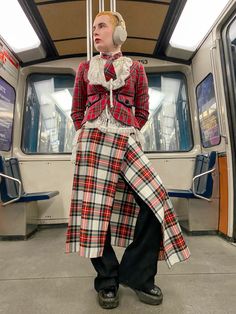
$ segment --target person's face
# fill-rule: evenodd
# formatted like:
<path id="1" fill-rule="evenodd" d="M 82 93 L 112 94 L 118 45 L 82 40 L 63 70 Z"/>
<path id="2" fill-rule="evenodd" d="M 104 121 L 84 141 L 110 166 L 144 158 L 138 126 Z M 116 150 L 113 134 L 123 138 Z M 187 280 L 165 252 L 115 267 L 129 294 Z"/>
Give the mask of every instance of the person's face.
<path id="1" fill-rule="evenodd" d="M 112 52 L 115 48 L 112 37 L 114 29 L 113 25 L 108 15 L 103 15 L 96 17 L 93 24 L 93 38 L 95 49 L 100 52 Z"/>

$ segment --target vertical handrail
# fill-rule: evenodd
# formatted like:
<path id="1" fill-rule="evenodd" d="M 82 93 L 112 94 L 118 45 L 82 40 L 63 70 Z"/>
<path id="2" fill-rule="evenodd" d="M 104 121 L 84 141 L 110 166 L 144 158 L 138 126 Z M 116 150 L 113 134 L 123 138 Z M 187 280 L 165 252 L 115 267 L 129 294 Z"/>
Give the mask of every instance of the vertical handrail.
<path id="1" fill-rule="evenodd" d="M 90 48 L 91 46 L 90 53 L 90 58 L 94 57 L 93 56 L 93 24 L 92 9 L 92 0 L 90 2 Z"/>
<path id="2" fill-rule="evenodd" d="M 90 49 L 89 34 L 89 0 L 86 0 L 86 34 L 87 50 L 87 59 L 89 62 L 90 56 L 89 58 L 90 54 Z"/>
<path id="3" fill-rule="evenodd" d="M 99 0 L 99 12 L 104 11 L 104 0 Z"/>
<path id="4" fill-rule="evenodd" d="M 92 29 L 92 0 L 86 0 L 86 15 L 87 33 L 87 59 L 88 61 L 92 58 L 93 54 L 93 46 Z"/>
<path id="5" fill-rule="evenodd" d="M 116 0 L 110 0 L 110 11 L 115 12 L 116 12 Z"/>

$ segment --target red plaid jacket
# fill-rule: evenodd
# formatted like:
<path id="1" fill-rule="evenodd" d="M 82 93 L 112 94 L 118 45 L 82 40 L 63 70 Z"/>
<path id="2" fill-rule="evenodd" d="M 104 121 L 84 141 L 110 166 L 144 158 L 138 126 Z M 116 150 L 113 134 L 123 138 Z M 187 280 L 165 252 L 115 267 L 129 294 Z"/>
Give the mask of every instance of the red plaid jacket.
<path id="1" fill-rule="evenodd" d="M 137 61 L 134 61 L 130 69 L 130 75 L 126 80 L 126 84 L 122 87 L 113 91 L 113 107 L 109 108 L 112 115 L 115 119 L 129 126 L 133 126 L 139 129 L 141 129 L 148 119 L 149 111 L 148 81 L 143 65 Z M 101 85 L 90 85 L 87 77 L 89 66 L 89 61 L 80 62 L 76 75 L 75 81 L 71 116 L 77 131 L 86 121 L 96 119 L 105 108 L 106 104 L 110 105 L 110 100 L 109 91 Z M 133 105 L 135 109 L 135 115 L 132 110 L 132 109 Z"/>

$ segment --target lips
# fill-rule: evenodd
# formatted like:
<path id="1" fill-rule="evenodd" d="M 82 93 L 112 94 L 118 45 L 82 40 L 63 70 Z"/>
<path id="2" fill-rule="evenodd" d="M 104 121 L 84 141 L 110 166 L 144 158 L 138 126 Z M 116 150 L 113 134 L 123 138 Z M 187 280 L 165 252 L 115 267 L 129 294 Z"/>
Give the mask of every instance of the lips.
<path id="1" fill-rule="evenodd" d="M 93 41 L 95 41 L 95 43 L 98 43 L 102 40 L 98 38 L 97 38 Z"/>

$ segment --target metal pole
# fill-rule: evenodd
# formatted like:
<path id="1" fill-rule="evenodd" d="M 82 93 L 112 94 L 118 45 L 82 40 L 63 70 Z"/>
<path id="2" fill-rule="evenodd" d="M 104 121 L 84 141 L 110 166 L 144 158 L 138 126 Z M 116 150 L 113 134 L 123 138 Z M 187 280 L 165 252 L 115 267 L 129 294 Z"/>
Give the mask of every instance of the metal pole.
<path id="1" fill-rule="evenodd" d="M 116 12 L 116 0 L 110 0 L 110 11 L 115 12 Z"/>
<path id="2" fill-rule="evenodd" d="M 99 12 L 104 11 L 104 0 L 99 0 Z"/>
<path id="3" fill-rule="evenodd" d="M 92 0 L 90 0 L 90 60 L 93 56 L 93 27 L 92 12 Z"/>
<path id="4" fill-rule="evenodd" d="M 90 60 L 93 55 L 93 46 L 92 29 L 92 0 L 86 0 L 86 15 L 87 33 L 87 60 Z"/>

